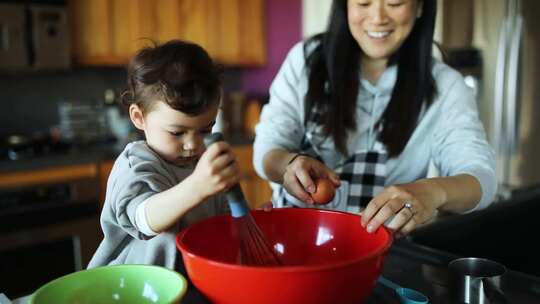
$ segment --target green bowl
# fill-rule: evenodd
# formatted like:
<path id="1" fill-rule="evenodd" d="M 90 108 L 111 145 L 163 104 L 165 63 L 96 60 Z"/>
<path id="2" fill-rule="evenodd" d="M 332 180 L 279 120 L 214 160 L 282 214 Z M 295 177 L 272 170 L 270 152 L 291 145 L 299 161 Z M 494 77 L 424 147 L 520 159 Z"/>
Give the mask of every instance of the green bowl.
<path id="1" fill-rule="evenodd" d="M 163 267 L 147 265 L 114 265 L 79 271 L 56 279 L 40 287 L 30 298 L 30 303 L 36 304 L 49 303 L 61 304 L 66 303 L 76 303 L 80 304 L 93 303 L 179 303 L 187 289 L 187 283 L 184 277 L 178 273 Z"/>

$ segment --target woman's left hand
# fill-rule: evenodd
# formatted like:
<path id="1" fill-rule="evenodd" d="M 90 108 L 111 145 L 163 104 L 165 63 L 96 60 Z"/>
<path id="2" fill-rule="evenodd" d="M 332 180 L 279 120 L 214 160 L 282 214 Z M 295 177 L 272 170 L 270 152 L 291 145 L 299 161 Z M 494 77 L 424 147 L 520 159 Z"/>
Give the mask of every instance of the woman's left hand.
<path id="1" fill-rule="evenodd" d="M 368 232 L 372 232 L 391 219 L 387 227 L 395 232 L 397 236 L 406 235 L 413 231 L 417 226 L 426 222 L 434 217 L 436 209 L 444 203 L 445 199 L 445 195 L 444 190 L 428 180 L 424 179 L 413 183 L 394 185 L 385 189 L 373 198 L 362 212 L 362 226 L 367 227 Z"/>

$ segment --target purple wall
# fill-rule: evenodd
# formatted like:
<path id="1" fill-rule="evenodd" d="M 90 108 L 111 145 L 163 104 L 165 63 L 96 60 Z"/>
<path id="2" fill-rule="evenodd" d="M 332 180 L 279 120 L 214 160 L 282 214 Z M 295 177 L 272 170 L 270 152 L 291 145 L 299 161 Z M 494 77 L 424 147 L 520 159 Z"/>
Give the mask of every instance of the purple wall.
<path id="1" fill-rule="evenodd" d="M 266 0 L 266 20 L 267 50 L 267 65 L 259 68 L 251 68 L 243 69 L 241 77 L 242 89 L 249 94 L 264 95 L 268 93 L 269 86 L 277 73 L 290 48 L 301 39 L 301 19 L 302 13 L 301 0 Z"/>

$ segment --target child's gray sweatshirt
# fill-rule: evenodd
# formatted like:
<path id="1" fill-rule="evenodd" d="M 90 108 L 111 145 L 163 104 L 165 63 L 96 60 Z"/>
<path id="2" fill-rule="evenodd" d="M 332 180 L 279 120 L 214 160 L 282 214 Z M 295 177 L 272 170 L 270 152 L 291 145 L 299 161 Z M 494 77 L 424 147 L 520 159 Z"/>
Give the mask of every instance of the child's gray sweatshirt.
<path id="1" fill-rule="evenodd" d="M 178 184 L 193 172 L 193 168 L 184 168 L 178 167 L 162 159 L 143 141 L 137 141 L 127 145 L 116 161 L 108 179 L 106 197 L 101 216 L 101 226 L 104 234 L 104 238 L 90 262 L 87 268 L 117 264 L 149 264 L 163 266 L 173 270 L 178 253 L 175 243 L 175 236 L 182 228 L 208 217 L 229 212 L 223 195 L 215 196 L 198 205 L 183 216 L 179 222 L 168 230 L 152 237 L 147 236 L 137 229 L 136 218 L 136 210 L 138 205 L 153 195 L 166 190 Z M 182 204 L 182 198 L 178 197 L 178 203 Z"/>

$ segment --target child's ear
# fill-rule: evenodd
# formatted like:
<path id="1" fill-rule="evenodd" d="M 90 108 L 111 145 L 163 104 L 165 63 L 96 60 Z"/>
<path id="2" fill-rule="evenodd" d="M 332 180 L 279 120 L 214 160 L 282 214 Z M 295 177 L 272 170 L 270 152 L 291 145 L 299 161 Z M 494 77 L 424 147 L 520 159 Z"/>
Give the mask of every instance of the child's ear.
<path id="1" fill-rule="evenodd" d="M 129 108 L 129 112 L 130 118 L 132 122 L 137 129 L 142 130 L 144 131 L 145 127 L 145 124 L 143 112 L 141 108 L 136 104 L 131 104 Z"/>

